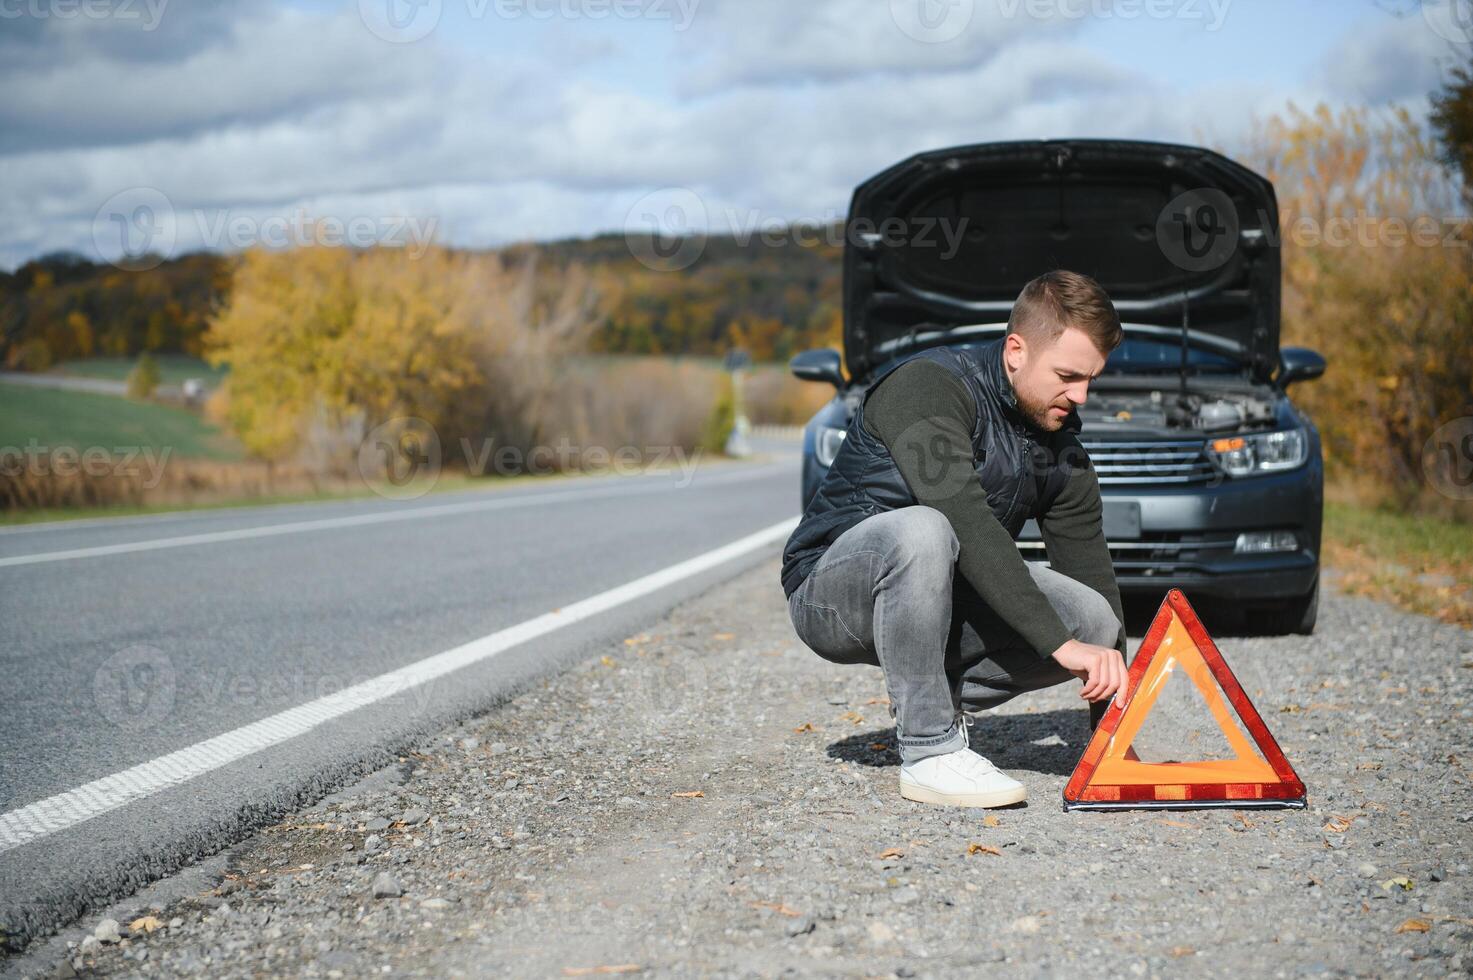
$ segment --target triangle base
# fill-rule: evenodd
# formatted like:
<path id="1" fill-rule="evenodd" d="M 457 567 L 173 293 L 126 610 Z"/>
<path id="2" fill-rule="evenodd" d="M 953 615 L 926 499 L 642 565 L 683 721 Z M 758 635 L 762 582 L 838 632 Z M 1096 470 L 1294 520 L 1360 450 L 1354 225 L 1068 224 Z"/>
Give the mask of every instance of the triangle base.
<path id="1" fill-rule="evenodd" d="M 1294 799 L 1272 800 L 1154 800 L 1064 802 L 1063 809 L 1067 812 L 1078 810 L 1105 811 L 1148 810 L 1249 809 L 1303 809 L 1307 806 L 1305 797 Z"/>

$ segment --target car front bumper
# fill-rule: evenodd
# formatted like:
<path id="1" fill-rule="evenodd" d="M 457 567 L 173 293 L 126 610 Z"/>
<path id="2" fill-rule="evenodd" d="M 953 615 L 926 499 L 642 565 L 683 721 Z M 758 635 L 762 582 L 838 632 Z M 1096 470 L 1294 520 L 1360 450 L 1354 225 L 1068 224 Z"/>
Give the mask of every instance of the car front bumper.
<path id="1" fill-rule="evenodd" d="M 1319 566 L 1323 504 L 1323 473 L 1318 459 L 1292 472 L 1221 481 L 1215 485 L 1120 485 L 1101 488 L 1106 511 L 1106 536 L 1123 596 L 1159 597 L 1172 588 L 1179 588 L 1190 598 L 1265 602 L 1290 600 L 1307 595 L 1314 586 Z M 1255 531 L 1293 531 L 1297 545 L 1293 550 L 1261 553 L 1240 553 L 1234 549 L 1239 533 Z M 1046 557 L 1038 527 L 1030 520 L 1017 542 L 1026 558 L 1040 560 Z"/>

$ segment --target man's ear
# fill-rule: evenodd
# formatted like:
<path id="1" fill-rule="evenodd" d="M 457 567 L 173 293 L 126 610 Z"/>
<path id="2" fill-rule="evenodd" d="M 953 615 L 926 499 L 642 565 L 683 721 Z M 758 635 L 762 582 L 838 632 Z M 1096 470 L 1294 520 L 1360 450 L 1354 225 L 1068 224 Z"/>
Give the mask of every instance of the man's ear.
<path id="1" fill-rule="evenodd" d="M 1027 348 L 1026 341 L 1019 333 L 1011 332 L 1004 337 L 1004 356 L 1006 365 L 1010 373 L 1015 373 L 1020 370 L 1027 356 Z"/>

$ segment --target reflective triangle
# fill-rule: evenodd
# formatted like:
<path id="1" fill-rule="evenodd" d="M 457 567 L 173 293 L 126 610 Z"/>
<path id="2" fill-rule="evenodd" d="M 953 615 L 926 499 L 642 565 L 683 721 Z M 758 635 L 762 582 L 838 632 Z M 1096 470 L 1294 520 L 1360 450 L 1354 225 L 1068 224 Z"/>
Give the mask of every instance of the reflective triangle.
<path id="1" fill-rule="evenodd" d="M 1064 789 L 1064 809 L 1196 808 L 1201 807 L 1303 807 L 1306 789 L 1182 593 L 1174 589 L 1167 594 L 1129 670 L 1125 698 L 1111 703 Z M 1190 761 L 1144 762 L 1131 748 L 1165 685 L 1174 677 L 1188 678 L 1201 694 L 1212 720 L 1220 730 L 1233 757 Z"/>

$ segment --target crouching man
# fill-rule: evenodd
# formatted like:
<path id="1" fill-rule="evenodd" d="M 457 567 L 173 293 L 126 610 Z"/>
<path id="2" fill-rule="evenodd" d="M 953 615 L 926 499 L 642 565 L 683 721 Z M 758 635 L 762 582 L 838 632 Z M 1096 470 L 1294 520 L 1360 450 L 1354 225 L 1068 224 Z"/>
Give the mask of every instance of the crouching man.
<path id="1" fill-rule="evenodd" d="M 1057 270 L 1028 283 L 1013 307 L 1006 336 L 981 346 L 930 348 L 881 373 L 866 391 L 835 460 L 783 550 L 782 582 L 797 636 L 829 662 L 881 666 L 897 727 L 902 797 L 943 805 L 994 807 L 1021 802 L 1026 789 L 970 747 L 965 712 L 997 706 L 1017 695 L 1079 678 L 1094 726 L 1126 679 L 1126 642 L 1120 596 L 1103 533 L 1099 482 L 1079 441 L 1077 408 L 1123 335 L 1118 316 L 1106 292 L 1088 276 Z M 1038 519 L 1051 568 L 1023 560 L 1014 541 L 1029 517 Z"/>

